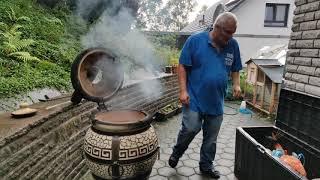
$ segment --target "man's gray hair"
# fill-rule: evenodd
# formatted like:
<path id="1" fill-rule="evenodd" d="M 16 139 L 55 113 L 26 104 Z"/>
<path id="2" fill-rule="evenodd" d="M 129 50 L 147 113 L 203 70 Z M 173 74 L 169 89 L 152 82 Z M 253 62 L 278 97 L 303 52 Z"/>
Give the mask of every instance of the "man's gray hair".
<path id="1" fill-rule="evenodd" d="M 237 26 L 238 21 L 236 16 L 234 16 L 236 15 L 230 12 L 224 12 L 220 14 L 219 15 L 216 19 L 214 25 L 220 25 L 220 26 L 227 22 L 227 21 L 232 20 L 234 21 Z"/>

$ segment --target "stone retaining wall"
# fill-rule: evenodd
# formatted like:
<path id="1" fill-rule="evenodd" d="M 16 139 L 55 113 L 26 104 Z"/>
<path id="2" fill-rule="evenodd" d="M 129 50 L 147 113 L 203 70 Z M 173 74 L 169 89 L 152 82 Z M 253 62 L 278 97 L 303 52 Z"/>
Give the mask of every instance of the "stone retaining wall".
<path id="1" fill-rule="evenodd" d="M 85 102 L 79 105 L 66 107 L 62 110 L 49 115 L 45 118 L 39 120 L 22 129 L 16 133 L 0 139 L 0 179 L 78 179 L 86 173 L 87 171 L 82 154 L 82 150 L 83 138 L 87 129 L 90 127 L 90 116 L 93 110 L 96 110 L 96 103 L 90 102 Z M 122 108 L 131 108 L 144 110 L 150 113 L 154 112 L 168 104 L 178 99 L 178 88 L 177 77 L 173 75 L 154 80 L 149 80 L 139 83 L 130 85 L 122 89 L 115 97 L 110 100 L 107 104 L 111 105 L 113 109 Z M 152 89 L 152 85 L 156 82 L 160 82 L 163 88 Z M 147 86 L 152 91 L 145 94 L 144 90 Z"/>
<path id="2" fill-rule="evenodd" d="M 294 12 L 295 15 L 293 19 L 292 31 L 291 36 L 289 44 L 289 50 L 287 60 L 286 70 L 285 77 L 285 86 L 290 89 L 299 91 L 318 96 L 320 96 L 320 51 L 319 53 L 320 45 L 320 1 L 312 0 L 296 0 L 295 2 L 296 8 Z"/>

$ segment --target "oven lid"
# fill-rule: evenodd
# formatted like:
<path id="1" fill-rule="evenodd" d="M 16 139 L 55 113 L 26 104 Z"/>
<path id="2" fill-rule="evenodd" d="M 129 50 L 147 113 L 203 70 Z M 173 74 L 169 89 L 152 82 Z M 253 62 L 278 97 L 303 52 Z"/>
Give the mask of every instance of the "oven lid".
<path id="1" fill-rule="evenodd" d="M 72 66 L 71 73 L 71 78 L 72 84 L 75 90 L 79 92 L 85 99 L 99 103 L 104 102 L 108 100 L 114 96 L 119 90 L 122 86 L 124 79 L 124 71 L 119 59 L 115 56 L 110 53 L 105 49 L 101 48 L 92 48 L 83 51 L 82 53 L 77 56 Z"/>

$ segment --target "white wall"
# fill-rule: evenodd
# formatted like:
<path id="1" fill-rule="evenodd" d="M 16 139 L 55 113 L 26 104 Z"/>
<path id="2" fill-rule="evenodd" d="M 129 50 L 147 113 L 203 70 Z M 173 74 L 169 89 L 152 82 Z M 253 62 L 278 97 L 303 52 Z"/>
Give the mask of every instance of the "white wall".
<path id="1" fill-rule="evenodd" d="M 244 64 L 244 63 L 250 59 L 252 57 L 256 57 L 256 54 L 257 56 L 259 50 L 263 47 L 266 46 L 283 45 L 288 44 L 289 40 L 289 38 L 261 38 L 241 37 L 235 37 L 239 44 L 242 61 L 243 66 Z"/>
<path id="2" fill-rule="evenodd" d="M 264 35 L 285 35 L 289 36 L 291 32 L 291 30 L 293 14 L 294 8 L 295 10 L 294 0 L 246 0 L 241 4 L 240 4 L 236 9 L 232 11 L 238 18 L 239 23 L 238 26 L 236 34 L 243 34 Z M 287 27 L 264 27 L 264 22 L 266 3 L 275 3 L 290 4 L 289 7 L 289 13 Z"/>

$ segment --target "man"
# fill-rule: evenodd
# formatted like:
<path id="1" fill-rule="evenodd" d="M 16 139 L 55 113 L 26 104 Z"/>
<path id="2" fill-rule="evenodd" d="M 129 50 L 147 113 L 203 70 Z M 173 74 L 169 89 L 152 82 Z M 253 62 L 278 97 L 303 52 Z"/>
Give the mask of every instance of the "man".
<path id="1" fill-rule="evenodd" d="M 203 129 L 203 140 L 200 153 L 200 170 L 202 174 L 210 176 L 212 178 L 220 178 L 220 173 L 213 168 L 212 161 L 214 160 L 216 151 L 216 142 L 218 134 L 223 118 L 224 97 L 226 93 L 227 83 L 228 77 L 231 71 L 233 86 L 233 95 L 238 98 L 241 92 L 240 87 L 240 77 L 239 72 L 242 68 L 239 49 L 237 41 L 232 37 L 236 30 L 237 26 L 237 20 L 234 14 L 226 12 L 219 15 L 216 20 L 213 29 L 209 32 L 202 32 L 189 37 L 183 47 L 179 61 L 178 71 L 180 92 L 179 99 L 183 105 L 182 122 L 182 127 L 179 132 L 176 145 L 173 148 L 173 152 L 169 159 L 169 164 L 172 168 L 176 167 L 179 159 L 188 147 L 188 146 L 200 130 Z"/>

